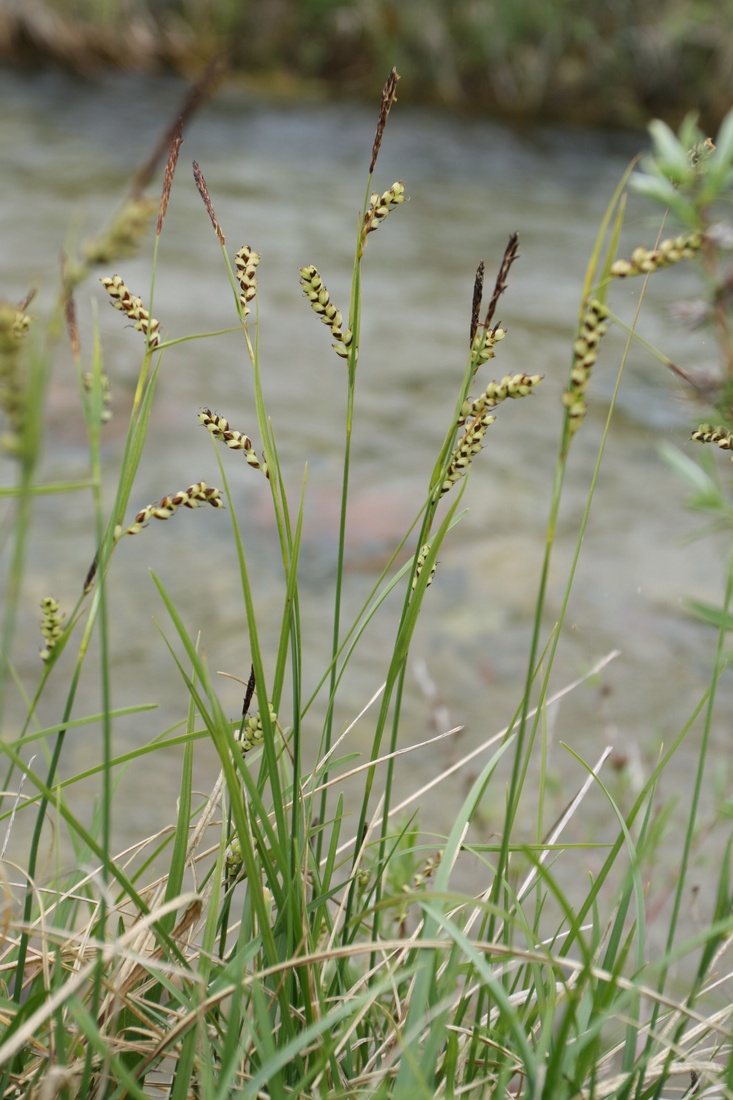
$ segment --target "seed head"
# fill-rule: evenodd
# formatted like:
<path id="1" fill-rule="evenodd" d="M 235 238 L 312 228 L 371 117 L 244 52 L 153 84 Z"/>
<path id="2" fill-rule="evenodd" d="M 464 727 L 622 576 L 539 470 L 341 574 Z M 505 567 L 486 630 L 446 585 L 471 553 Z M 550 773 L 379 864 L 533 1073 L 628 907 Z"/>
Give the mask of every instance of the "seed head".
<path id="1" fill-rule="evenodd" d="M 165 496 L 156 504 L 150 504 L 136 515 L 134 522 L 124 531 L 119 525 L 115 531 L 115 541 L 125 535 L 133 535 L 139 533 L 152 517 L 161 520 L 169 519 L 182 506 L 192 509 L 196 508 L 201 504 L 208 504 L 215 508 L 221 508 L 223 504 L 220 490 L 212 487 L 207 486 L 205 482 L 199 482 L 172 496 Z"/>
<path id="2" fill-rule="evenodd" d="M 207 210 L 214 229 L 217 234 L 220 244 L 223 248 L 225 244 L 225 239 L 216 217 L 203 174 L 197 162 L 193 161 L 193 171 L 195 182 Z"/>
<path id="3" fill-rule="evenodd" d="M 417 558 L 415 572 L 412 582 L 412 590 L 414 591 L 417 585 L 417 582 L 423 570 L 430 547 L 430 543 L 426 543 L 421 548 Z M 429 576 L 426 584 L 426 588 L 430 586 L 434 577 L 437 567 L 437 562 L 434 562 L 431 568 Z"/>
<path id="4" fill-rule="evenodd" d="M 492 323 L 500 297 L 506 291 L 509 272 L 513 264 L 519 256 L 518 249 L 518 236 L 516 232 L 511 234 L 507 244 L 484 320 L 484 328 L 488 330 Z"/>
<path id="5" fill-rule="evenodd" d="M 472 349 L 477 334 L 483 291 L 485 267 L 483 259 L 478 266 L 474 283 L 469 342 Z"/>
<path id="6" fill-rule="evenodd" d="M 260 713 L 259 712 L 246 718 L 242 731 L 240 744 L 243 755 L 245 755 L 254 748 L 260 745 L 264 742 L 264 732 Z M 269 709 L 270 720 L 273 726 L 277 724 L 277 715 L 270 704 Z"/>
<path id="7" fill-rule="evenodd" d="M 391 107 L 397 99 L 396 94 L 396 85 L 400 78 L 397 69 L 393 67 L 385 84 L 382 93 L 379 118 L 373 144 L 369 173 L 371 175 L 374 171 L 389 113 Z"/>
<path id="8" fill-rule="evenodd" d="M 237 253 L 235 259 L 235 267 L 240 290 L 239 298 L 242 314 L 245 318 L 250 312 L 249 303 L 256 297 L 257 289 L 256 269 L 260 261 L 260 255 L 245 244 Z"/>
<path id="9" fill-rule="evenodd" d="M 183 117 L 179 116 L 173 133 L 165 171 L 163 187 L 159 209 L 156 231 L 156 235 L 160 236 L 166 212 L 168 207 L 174 174 L 183 140 L 182 130 L 183 126 Z"/>
<path id="10" fill-rule="evenodd" d="M 649 250 L 639 246 L 633 251 L 629 260 L 622 259 L 615 261 L 610 270 L 611 277 L 622 278 L 653 273 L 660 269 L 673 265 L 681 260 L 695 257 L 704 245 L 704 237 L 698 233 L 693 233 L 662 241 L 658 248 Z"/>
<path id="11" fill-rule="evenodd" d="M 336 342 L 332 346 L 337 355 L 344 359 L 348 358 L 353 341 L 353 334 L 351 330 L 343 328 L 343 317 L 333 304 L 329 293 L 315 267 L 311 266 L 300 268 L 300 281 L 303 291 L 315 313 L 320 317 L 323 323 L 329 327 Z M 358 358 L 358 349 L 355 356 Z"/>
<path id="12" fill-rule="evenodd" d="M 213 437 L 231 449 L 242 451 L 247 462 L 252 468 L 261 470 L 269 480 L 268 468 L 265 459 L 260 462 L 253 448 L 252 442 L 248 436 L 231 428 L 228 421 L 223 417 L 213 413 L 210 409 L 206 408 L 199 413 L 199 420 L 207 429 Z"/>
<path id="13" fill-rule="evenodd" d="M 567 388 L 563 396 L 563 405 L 568 411 L 569 429 L 572 435 L 579 429 L 587 411 L 585 396 L 591 373 L 598 356 L 598 346 L 608 327 L 608 308 L 597 300 L 591 299 L 573 345 L 573 361 Z"/>
<path id="14" fill-rule="evenodd" d="M 232 839 L 227 848 L 225 854 L 225 862 L 227 879 L 230 880 L 237 877 L 243 866 L 243 858 L 239 838 L 235 835 Z"/>
<path id="15" fill-rule="evenodd" d="M 448 470 L 441 488 L 441 495 L 447 493 L 450 489 L 467 471 L 474 456 L 479 453 L 483 446 L 483 437 L 487 429 L 494 421 L 495 417 L 487 413 L 483 413 L 474 418 L 469 424 L 463 436 L 454 450 Z"/>
<path id="16" fill-rule="evenodd" d="M 88 268 L 95 265 L 110 265 L 121 259 L 135 255 L 155 213 L 156 205 L 154 201 L 141 195 L 132 195 L 124 203 L 114 217 L 110 225 L 97 237 L 84 243 L 81 264 L 71 265 L 66 278 L 73 285 L 79 282 L 84 276 Z"/>
<path id="17" fill-rule="evenodd" d="M 24 339 L 30 327 L 31 319 L 25 312 L 25 307 L 31 298 L 32 294 L 23 302 L 18 305 L 0 301 L 0 408 L 7 422 L 9 431 L 0 438 L 0 449 L 17 458 L 20 453 L 27 399 L 27 381 L 22 366 L 20 353 Z"/>
<path id="18" fill-rule="evenodd" d="M 370 197 L 369 206 L 365 215 L 361 235 L 362 249 L 365 245 L 367 235 L 377 229 L 390 212 L 405 201 L 405 192 L 404 185 L 401 181 L 397 181 L 385 192 L 381 196 L 375 192 Z"/>
<path id="19" fill-rule="evenodd" d="M 477 398 L 473 399 L 469 398 L 464 402 L 459 415 L 458 422 L 459 426 L 483 414 L 486 408 L 491 408 L 508 399 L 516 399 L 528 396 L 541 381 L 544 376 L 520 373 L 513 375 L 507 375 L 498 382 L 492 381 L 484 392 Z"/>
<path id="20" fill-rule="evenodd" d="M 44 662 L 48 661 L 63 631 L 63 625 L 64 613 L 60 612 L 59 602 L 52 597 L 48 596 L 43 598 L 40 605 L 42 610 L 41 631 L 45 643 L 40 651 L 41 658 Z"/>
<path id="21" fill-rule="evenodd" d="M 702 443 L 713 443 L 723 450 L 733 450 L 733 432 L 721 426 L 714 427 L 709 424 L 705 423 L 699 426 L 691 435 L 692 440 Z M 733 453 L 730 458 L 733 462 Z"/>
<path id="22" fill-rule="evenodd" d="M 110 278 L 104 278 L 100 280 L 110 297 L 113 307 L 122 312 L 133 321 L 133 327 L 145 335 L 151 349 L 158 347 L 160 343 L 159 322 L 150 316 L 147 310 L 143 307 L 141 299 L 136 296 L 132 295 L 120 276 L 116 275 Z"/>
<path id="23" fill-rule="evenodd" d="M 477 329 L 474 335 L 471 347 L 471 353 L 474 360 L 473 374 L 476 373 L 480 365 L 495 357 L 495 345 L 505 338 L 506 330 L 498 325 L 491 329 L 487 330 L 482 327 Z"/>

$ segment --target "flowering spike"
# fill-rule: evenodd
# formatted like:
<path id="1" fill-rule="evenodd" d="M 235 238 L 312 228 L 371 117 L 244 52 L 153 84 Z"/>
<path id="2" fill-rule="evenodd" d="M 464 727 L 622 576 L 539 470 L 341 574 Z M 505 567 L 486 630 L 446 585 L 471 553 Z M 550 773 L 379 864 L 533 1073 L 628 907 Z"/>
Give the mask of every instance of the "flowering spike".
<path id="1" fill-rule="evenodd" d="M 457 422 L 459 426 L 483 414 L 485 409 L 491 408 L 508 399 L 516 399 L 529 395 L 542 380 L 542 375 L 527 375 L 523 373 L 512 375 L 507 375 L 498 382 L 492 381 L 487 388 L 479 397 L 474 399 L 468 398 L 461 408 Z"/>
<path id="2" fill-rule="evenodd" d="M 401 181 L 397 181 L 385 192 L 381 196 L 375 192 L 370 197 L 369 206 L 365 215 L 361 235 L 362 249 L 365 245 L 367 235 L 377 229 L 390 212 L 405 201 L 405 192 L 404 185 Z"/>
<path id="3" fill-rule="evenodd" d="M 412 590 L 414 591 L 417 585 L 417 582 L 423 570 L 430 547 L 430 543 L 426 543 L 421 548 L 417 558 L 416 565 L 415 574 L 412 581 Z M 437 562 L 434 562 L 431 568 L 429 576 L 426 584 L 426 588 L 430 586 L 434 577 L 437 567 Z"/>
<path id="4" fill-rule="evenodd" d="M 663 240 L 659 247 L 649 250 L 639 246 L 634 250 L 629 260 L 620 259 L 614 262 L 610 270 L 610 276 L 618 278 L 623 278 L 652 273 L 686 259 L 693 258 L 703 246 L 704 238 L 699 232 Z"/>
<path id="5" fill-rule="evenodd" d="M 141 299 L 131 293 L 118 274 L 110 278 L 102 278 L 100 281 L 110 297 L 112 306 L 123 313 L 133 321 L 133 327 L 145 335 L 151 349 L 158 347 L 160 343 L 159 322 L 150 316 L 147 310 L 143 307 Z"/>
<path id="6" fill-rule="evenodd" d="M 174 128 L 166 166 L 156 229 L 156 235 L 160 236 L 169 201 L 173 179 L 183 139 L 182 131 L 183 127 L 183 117 L 179 116 Z"/>
<path id="7" fill-rule="evenodd" d="M 250 313 L 249 303 L 256 297 L 257 289 L 256 269 L 260 261 L 260 255 L 245 244 L 237 253 L 235 259 L 235 264 L 237 279 L 240 289 L 239 300 L 244 318 Z"/>
<path id="8" fill-rule="evenodd" d="M 592 298 L 589 303 L 582 323 L 573 347 L 573 362 L 567 388 L 563 396 L 563 404 L 568 411 L 570 433 L 574 434 L 580 427 L 587 411 L 585 396 L 591 373 L 598 356 L 598 346 L 601 338 L 608 329 L 608 308 L 597 300 Z"/>
<path id="9" fill-rule="evenodd" d="M 26 302 L 15 305 L 8 302 L 0 302 L 0 410 L 4 415 L 10 430 L 0 438 L 0 448 L 10 454 L 16 456 L 20 453 L 22 436 L 26 409 L 26 378 L 21 368 L 20 353 L 23 342 L 31 323 L 31 318 L 25 312 Z"/>
<path id="10" fill-rule="evenodd" d="M 225 243 L 225 239 L 216 217 L 203 174 L 197 162 L 193 161 L 193 171 L 195 182 L 204 203 L 217 236 L 223 249 Z"/>
<path id="11" fill-rule="evenodd" d="M 480 311 L 482 300 L 485 268 L 484 261 L 480 260 L 475 277 L 472 301 L 472 307 L 470 329 L 470 336 L 469 345 L 473 348 L 478 328 Z"/>
<path id="12" fill-rule="evenodd" d="M 264 742 L 264 733 L 261 716 L 259 712 L 246 718 L 243 724 L 240 743 L 242 753 L 245 755 L 252 749 L 257 747 Z M 270 721 L 274 727 L 277 722 L 277 715 L 270 704 L 269 709 Z"/>
<path id="13" fill-rule="evenodd" d="M 516 232 L 511 234 L 507 244 L 484 320 L 484 328 L 488 330 L 491 326 L 499 299 L 506 289 L 509 272 L 513 264 L 519 256 L 518 250 L 519 244 L 518 234 Z"/>
<path id="14" fill-rule="evenodd" d="M 466 473 L 475 454 L 479 453 L 483 446 L 483 437 L 487 429 L 496 420 L 493 415 L 483 413 L 475 418 L 469 425 L 454 451 L 444 480 L 440 492 L 443 496 Z"/>
<path id="15" fill-rule="evenodd" d="M 506 330 L 498 325 L 491 329 L 477 329 L 474 335 L 471 346 L 471 354 L 474 361 L 473 374 L 477 372 L 479 366 L 495 357 L 495 345 L 506 337 Z"/>
<path id="16" fill-rule="evenodd" d="M 259 469 L 270 479 L 267 464 L 264 458 L 261 463 L 253 448 L 252 442 L 248 436 L 232 429 L 226 419 L 207 408 L 199 412 L 199 420 L 214 438 L 222 442 L 231 449 L 242 451 L 248 464 L 255 469 Z"/>
<path id="17" fill-rule="evenodd" d="M 156 504 L 150 504 L 136 515 L 134 522 L 127 528 L 123 530 L 121 526 L 117 526 L 114 536 L 116 541 L 125 534 L 132 535 L 139 533 L 152 517 L 162 520 L 170 518 L 182 505 L 190 509 L 196 508 L 203 503 L 219 509 L 223 506 L 220 489 L 207 486 L 205 482 L 199 482 L 171 496 L 165 496 Z"/>
<path id="18" fill-rule="evenodd" d="M 692 440 L 702 443 L 713 443 L 723 450 L 733 450 L 733 432 L 721 426 L 714 427 L 709 424 L 705 423 L 699 426 L 691 435 Z M 733 462 L 733 453 L 730 458 Z"/>
<path id="19" fill-rule="evenodd" d="M 42 611 L 41 632 L 46 644 L 40 650 L 40 657 L 44 662 L 48 662 L 55 647 L 63 631 L 63 625 L 64 613 L 60 612 L 59 602 L 52 597 L 48 596 L 43 598 L 40 605 Z"/>
<path id="20" fill-rule="evenodd" d="M 110 225 L 97 237 L 84 242 L 81 261 L 69 265 L 66 277 L 67 285 L 73 286 L 80 282 L 91 265 L 107 265 L 122 259 L 135 255 L 155 213 L 156 205 L 154 201 L 139 194 L 134 194 L 127 198 L 115 215 Z"/>
<path id="21" fill-rule="evenodd" d="M 378 123 L 373 144 L 371 160 L 369 170 L 369 176 L 373 173 L 375 167 L 388 117 L 391 107 L 397 99 L 396 92 L 396 85 L 400 78 L 397 69 L 393 67 L 383 89 Z"/>
<path id="22" fill-rule="evenodd" d="M 317 269 L 312 265 L 300 269 L 300 281 L 303 291 L 315 313 L 320 317 L 323 323 L 329 327 L 336 342 L 332 346 L 337 355 L 344 359 L 348 358 L 353 341 L 353 333 L 351 329 L 343 329 L 343 318 L 341 312 L 336 309 Z M 358 348 L 354 356 L 358 359 Z"/>

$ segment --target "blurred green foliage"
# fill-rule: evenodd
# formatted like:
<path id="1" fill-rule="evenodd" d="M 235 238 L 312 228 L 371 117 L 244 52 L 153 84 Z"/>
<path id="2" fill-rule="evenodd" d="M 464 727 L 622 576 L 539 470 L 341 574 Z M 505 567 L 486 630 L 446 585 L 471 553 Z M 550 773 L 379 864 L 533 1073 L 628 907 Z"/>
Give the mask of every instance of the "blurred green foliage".
<path id="1" fill-rule="evenodd" d="M 355 94 L 374 92 L 394 64 L 416 98 L 517 117 L 539 117 L 608 124 L 641 125 L 653 115 L 677 124 L 687 110 L 697 109 L 705 125 L 715 127 L 731 104 L 730 74 L 733 51 L 733 0 L 528 0 L 267 0 L 78 0 L 42 0 L 67 20 L 117 29 L 126 22 L 146 22 L 162 40 L 174 34 L 182 54 L 208 56 L 219 48 L 228 51 L 235 68 L 266 75 L 287 73 L 299 79 L 322 80 Z M 170 64 L 170 49 L 160 51 Z"/>

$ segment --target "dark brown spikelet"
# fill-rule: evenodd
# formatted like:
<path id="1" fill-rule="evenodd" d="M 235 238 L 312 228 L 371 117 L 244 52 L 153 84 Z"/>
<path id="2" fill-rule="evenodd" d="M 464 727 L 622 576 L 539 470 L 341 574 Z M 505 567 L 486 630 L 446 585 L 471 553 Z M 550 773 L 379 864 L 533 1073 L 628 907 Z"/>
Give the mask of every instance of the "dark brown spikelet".
<path id="1" fill-rule="evenodd" d="M 65 289 L 64 304 L 65 319 L 73 357 L 76 363 L 80 358 L 80 345 L 76 313 L 75 302 L 70 288 Z M 65 280 L 62 273 L 62 281 L 65 287 Z"/>
<path id="2" fill-rule="evenodd" d="M 242 718 L 249 711 L 250 705 L 253 699 L 255 682 L 254 677 L 254 664 L 250 669 L 250 678 L 247 682 L 247 691 L 244 692 L 244 700 L 242 704 Z"/>
<path id="3" fill-rule="evenodd" d="M 254 665 L 252 664 L 243 702 L 242 716 L 244 717 L 248 713 L 250 705 L 254 696 L 256 682 Z"/>
<path id="4" fill-rule="evenodd" d="M 474 284 L 472 306 L 470 336 L 469 344 L 472 348 L 477 331 L 482 300 L 485 268 L 484 261 L 481 260 L 477 269 Z"/>
<path id="5" fill-rule="evenodd" d="M 374 140 L 370 165 L 369 174 L 373 173 L 375 167 L 388 117 L 391 107 L 396 100 L 396 85 L 400 78 L 397 69 L 393 67 L 383 89 L 378 123 Z"/>
<path id="6" fill-rule="evenodd" d="M 175 126 L 168 155 L 156 229 L 156 235 L 160 236 L 165 215 L 168 207 L 173 179 L 183 139 L 182 132 L 183 120 L 180 116 Z"/>
<path id="7" fill-rule="evenodd" d="M 133 180 L 132 189 L 133 196 L 139 196 L 150 183 L 158 168 L 159 163 L 168 154 L 178 129 L 182 130 L 190 118 L 209 97 L 224 74 L 226 66 L 223 56 L 219 55 L 208 64 L 198 79 L 189 89 L 180 108 L 175 115 L 173 123 L 169 125 L 157 143 L 150 157 L 138 170 Z"/>
<path id="8" fill-rule="evenodd" d="M 84 581 L 83 590 L 84 595 L 87 595 L 92 589 L 97 572 L 98 566 L 98 556 L 96 553 L 90 566 Z"/>
<path id="9" fill-rule="evenodd" d="M 31 288 L 22 300 L 18 304 L 17 308 L 19 312 L 24 313 L 35 297 L 37 293 L 37 288 Z"/>
<path id="10" fill-rule="evenodd" d="M 489 328 L 493 319 L 500 296 L 506 289 L 508 276 L 512 265 L 519 255 L 518 250 L 519 240 L 516 232 L 510 236 L 502 261 L 484 321 L 485 328 Z"/>
<path id="11" fill-rule="evenodd" d="M 215 214 L 203 174 L 197 162 L 193 161 L 193 173 L 196 185 L 203 200 L 215 231 L 222 247 L 225 245 L 225 238 L 216 218 Z"/>

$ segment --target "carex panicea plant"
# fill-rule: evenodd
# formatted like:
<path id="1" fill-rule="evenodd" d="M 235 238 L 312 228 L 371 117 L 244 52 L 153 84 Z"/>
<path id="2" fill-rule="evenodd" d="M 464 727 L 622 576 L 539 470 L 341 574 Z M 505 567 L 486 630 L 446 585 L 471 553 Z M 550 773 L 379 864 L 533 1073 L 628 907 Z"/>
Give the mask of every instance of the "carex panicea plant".
<path id="1" fill-rule="evenodd" d="M 663 838 L 653 806 L 659 779 L 698 716 L 687 717 L 624 813 L 601 774 L 609 749 L 585 765 L 589 777 L 550 829 L 544 819 L 544 795 L 529 780 L 553 689 L 553 664 L 615 402 L 611 403 L 560 612 L 547 637 L 543 614 L 563 483 L 578 432 L 591 429 L 586 416 L 609 324 L 634 332 L 609 305 L 611 290 L 684 261 L 711 264 L 710 202 L 730 191 L 733 123 L 727 120 L 716 143 L 657 129 L 654 168 L 647 176 L 683 224 L 676 237 L 617 256 L 630 168 L 614 193 L 590 259 L 569 347 L 563 418 L 530 646 L 514 719 L 441 776 L 442 783 L 471 762 L 479 762 L 460 812 L 437 851 L 396 802 L 393 767 L 398 754 L 430 751 L 430 742 L 406 747 L 400 737 L 410 650 L 430 584 L 440 584 L 439 554 L 446 540 L 460 537 L 460 505 L 469 479 L 481 478 L 520 397 L 542 402 L 541 376 L 531 368 L 493 372 L 512 340 L 497 312 L 519 254 L 519 235 L 509 237 L 486 302 L 484 260 L 478 265 L 452 407 L 413 516 L 355 618 L 345 615 L 345 546 L 358 386 L 369 385 L 369 355 L 360 353 L 363 264 L 379 264 L 379 242 L 392 218 L 409 216 L 409 186 L 375 179 L 399 77 L 394 69 L 384 87 L 357 230 L 349 302 L 332 301 L 327 274 L 306 263 L 300 270 L 304 325 L 317 316 L 330 332 L 326 367 L 345 391 L 342 489 L 327 668 L 310 684 L 303 663 L 314 625 L 301 610 L 300 552 L 307 491 L 295 500 L 278 456 L 279 411 L 265 402 L 258 336 L 258 298 L 269 291 L 255 240 L 231 253 L 201 166 L 193 162 L 194 180 L 217 238 L 232 292 L 232 319 L 250 369 L 252 400 L 248 423 L 230 423 L 230 409 L 192 408 L 190 431 L 207 431 L 219 472 L 216 486 L 201 480 L 180 491 L 161 485 L 158 503 L 142 504 L 135 492 L 158 379 L 174 344 L 149 294 L 134 295 L 118 271 L 155 209 L 143 193 L 154 171 L 148 161 L 109 232 L 63 264 L 61 292 L 42 353 L 28 340 L 30 298 L 0 308 L 0 388 L 7 470 L 16 469 L 9 583 L 3 633 L 3 687 L 9 686 L 16 615 L 39 615 L 23 603 L 23 572 L 32 500 L 47 491 L 91 492 L 95 507 L 94 554 L 70 604 L 51 593 L 41 602 L 39 680 L 27 690 L 27 721 L 1 746 L 7 765 L 0 812 L 7 823 L 30 822 L 27 863 L 3 869 L 5 945 L 0 956 L 0 1091 L 4 1097 L 400 1097 L 651 1097 L 733 1094 L 730 995 L 720 1003 L 733 927 L 730 844 L 719 866 L 711 919 L 690 944 L 681 938 L 680 921 L 722 654 L 722 627 L 709 691 L 700 704 L 704 734 L 666 945 L 655 955 L 646 938 L 646 879 Z M 186 691 L 184 730 L 125 755 L 114 744 L 108 595 L 125 535 L 154 540 L 159 521 L 192 522 L 207 522 L 208 506 L 228 513 L 238 563 L 249 670 L 239 714 L 228 715 L 197 636 L 208 624 L 187 625 L 159 576 L 152 581 L 167 618 L 172 671 Z M 114 399 L 104 375 L 98 333 L 86 363 L 76 324 L 75 289 L 98 261 L 110 267 L 100 278 L 111 305 L 133 325 L 141 359 L 113 502 L 102 498 L 103 433 Z M 162 752 L 184 746 L 176 823 L 156 844 L 165 872 L 154 874 L 143 844 L 132 860 L 115 856 L 109 822 L 116 774 L 130 756 Z M 90 473 L 78 483 L 47 487 L 36 482 L 41 404 L 51 351 L 66 323 L 90 440 Z M 99 639 L 102 687 L 100 813 L 88 827 L 73 808 L 74 778 L 58 777 L 67 731 L 88 721 L 74 714 L 76 686 L 94 635 Z M 233 488 L 246 477 L 267 497 L 276 525 L 285 592 L 275 658 L 266 657 L 251 576 L 249 549 Z M 360 659 L 367 624 L 388 605 L 398 608 L 394 639 L 369 707 L 373 733 L 366 760 L 346 757 L 335 715 L 344 672 Z M 618 828 L 598 845 L 597 872 L 571 904 L 562 869 L 575 867 L 565 830 L 591 788 L 603 792 Z M 38 855 L 50 805 L 87 857 L 65 882 L 39 883 Z M 70 646 L 77 655 L 56 725 L 38 729 L 37 709 L 61 653 Z M 168 156 L 155 228 L 154 273 L 184 133 L 180 122 L 167 133 Z M 220 778 L 203 803 L 194 794 L 194 744 L 202 738 L 218 755 Z M 488 844 L 475 841 L 470 827 L 489 793 L 504 806 L 501 833 Z M 459 893 L 454 876 L 459 856 L 475 860 L 475 893 Z M 730 450 L 729 430 L 701 426 L 694 437 Z M 522 833 L 519 804 L 536 806 L 536 836 Z M 305 767 L 304 737 L 319 740 L 315 766 Z M 342 783 L 359 777 L 360 797 L 347 805 Z M 679 961 L 689 960 L 682 989 L 669 978 Z M 509 782 L 499 790 L 497 765 L 509 764 Z M 46 750 L 44 771 L 33 754 L 39 742 Z"/>

